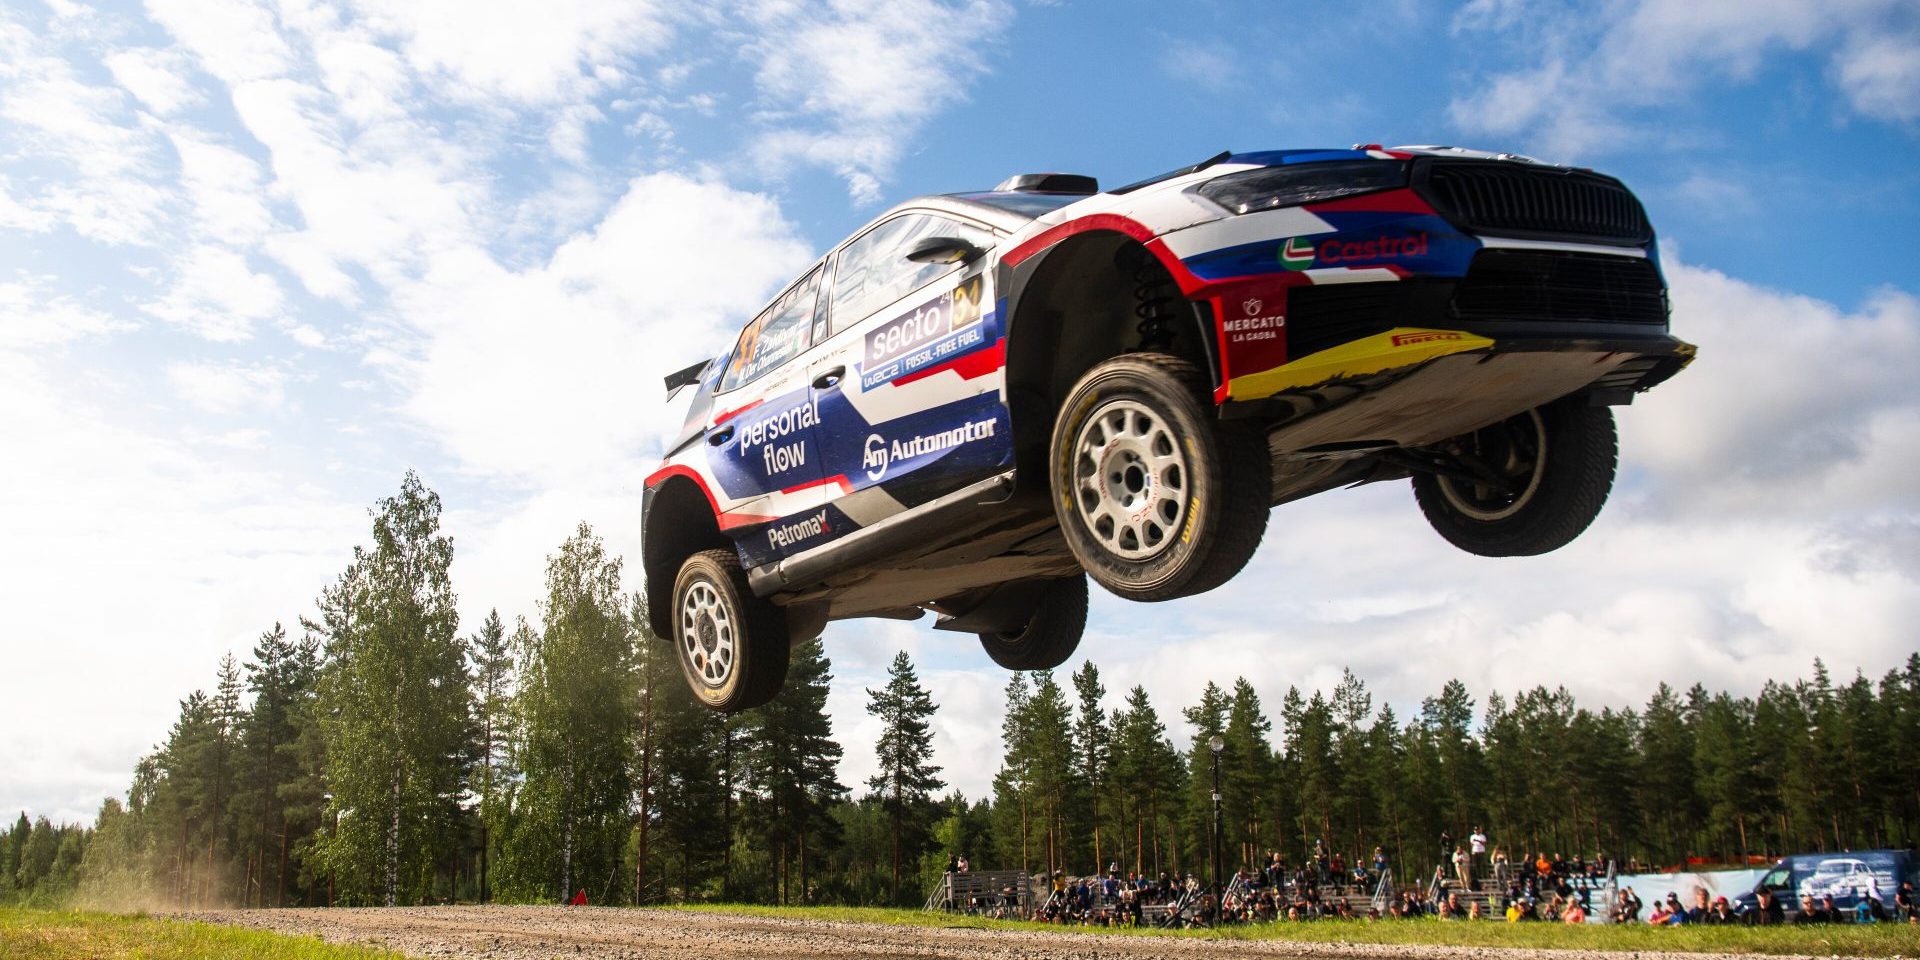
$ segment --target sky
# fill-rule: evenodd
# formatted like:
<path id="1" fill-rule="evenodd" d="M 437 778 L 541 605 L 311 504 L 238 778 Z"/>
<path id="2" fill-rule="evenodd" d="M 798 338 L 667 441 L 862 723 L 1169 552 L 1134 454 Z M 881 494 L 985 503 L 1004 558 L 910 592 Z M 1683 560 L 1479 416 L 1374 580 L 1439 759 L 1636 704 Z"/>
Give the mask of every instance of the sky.
<path id="1" fill-rule="evenodd" d="M 683 411 L 661 402 L 660 376 L 717 352 L 776 288 L 887 205 L 923 193 L 985 188 L 1018 171 L 1067 170 L 1122 183 L 1231 149 L 1442 143 L 1513 152 L 1612 172 L 1640 192 L 1659 231 L 1678 335 L 1701 346 L 1695 367 L 1621 411 L 1621 475 L 1607 509 L 1579 541 L 1547 557 L 1492 561 L 1458 553 L 1425 526 L 1404 483 L 1322 495 L 1276 509 L 1260 552 L 1236 581 L 1208 595 L 1155 606 L 1097 596 L 1079 655 L 1100 664 L 1112 704 L 1141 683 L 1184 745 L 1179 713 L 1209 681 L 1250 680 L 1272 709 L 1289 686 L 1327 690 L 1348 667 L 1403 718 L 1454 676 L 1476 695 L 1563 684 L 1589 706 L 1642 704 L 1658 682 L 1755 693 L 1766 680 L 1804 678 L 1818 656 L 1841 678 L 1882 675 L 1920 647 L 1920 260 L 1920 9 L 1908 0 L 1491 0 L 1371 3 L 1090 0 L 546 0 L 151 0 L 143 5 L 11 0 L 0 6 L 0 764 L 0 807 L 84 822 L 165 734 L 181 699 L 278 621 L 293 626 L 369 535 L 368 508 L 413 468 L 444 498 L 464 631 L 491 610 L 537 619 L 545 560 L 581 520 L 603 535 L 638 587 L 640 483 Z M 843 782 L 858 788 L 875 767 L 866 697 L 897 649 L 909 650 L 939 705 L 935 748 L 951 785 L 978 797 L 997 768 L 1001 673 L 971 639 L 909 622 L 834 623 L 826 633 Z"/>

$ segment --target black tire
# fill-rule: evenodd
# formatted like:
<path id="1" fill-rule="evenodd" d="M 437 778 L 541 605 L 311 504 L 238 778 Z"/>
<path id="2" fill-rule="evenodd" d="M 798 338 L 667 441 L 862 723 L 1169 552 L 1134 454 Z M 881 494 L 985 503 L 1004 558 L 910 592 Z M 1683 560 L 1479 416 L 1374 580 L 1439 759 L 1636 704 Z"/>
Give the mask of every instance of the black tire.
<path id="1" fill-rule="evenodd" d="M 1449 542 L 1467 552 L 1486 557 L 1536 556 L 1558 549 L 1579 536 L 1597 516 L 1608 497 L 1617 466 L 1617 435 L 1611 409 L 1587 405 L 1584 398 L 1576 397 L 1543 406 L 1452 441 L 1507 477 L 1518 490 L 1503 493 L 1477 484 L 1432 474 L 1416 473 L 1412 480 L 1416 499 L 1430 524 Z"/>
<path id="2" fill-rule="evenodd" d="M 730 713 L 762 705 L 780 693 L 789 666 L 789 639 L 786 617 L 777 606 L 753 594 L 734 551 L 717 548 L 696 553 L 682 564 L 673 589 L 673 645 L 679 664 L 696 701 L 710 709 Z"/>
<path id="3" fill-rule="evenodd" d="M 1047 670 L 1061 665 L 1072 655 L 1083 635 L 1088 612 L 1089 592 L 1085 576 L 1074 576 L 1051 581 L 1038 603 L 1028 624 L 1018 631 L 1005 631 L 979 634 L 985 651 L 995 663 L 1009 670 Z"/>
<path id="4" fill-rule="evenodd" d="M 1108 360 L 1089 371 L 1070 392 L 1056 417 L 1048 461 L 1055 511 L 1070 549 L 1090 576 L 1111 593 L 1136 601 L 1161 601 L 1203 593 L 1234 577 L 1257 549 L 1268 520 L 1272 485 L 1270 460 L 1264 436 L 1250 426 L 1217 420 L 1207 379 L 1192 363 L 1164 354 L 1134 353 Z M 1149 424 L 1141 427 L 1134 417 L 1144 415 Z"/>

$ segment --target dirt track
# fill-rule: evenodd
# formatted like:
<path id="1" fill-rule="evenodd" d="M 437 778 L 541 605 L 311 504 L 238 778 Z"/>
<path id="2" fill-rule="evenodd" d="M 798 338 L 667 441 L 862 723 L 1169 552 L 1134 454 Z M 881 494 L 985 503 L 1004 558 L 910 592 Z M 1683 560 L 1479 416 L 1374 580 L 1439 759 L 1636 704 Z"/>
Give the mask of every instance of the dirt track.
<path id="1" fill-rule="evenodd" d="M 1200 958 L 1252 956 L 1349 960 L 1378 957 L 1387 960 L 1536 960 L 1618 960 L 1632 955 L 1567 951 L 1226 941 L 926 928 L 639 909 L 492 906 L 431 908 L 233 911 L 191 914 L 187 918 L 385 947 L 419 957 L 508 960 L 593 957 L 626 960 L 690 960 L 697 957 L 891 960 L 895 958 Z M 1692 955 L 1671 954 L 1662 960 L 1681 960 Z"/>

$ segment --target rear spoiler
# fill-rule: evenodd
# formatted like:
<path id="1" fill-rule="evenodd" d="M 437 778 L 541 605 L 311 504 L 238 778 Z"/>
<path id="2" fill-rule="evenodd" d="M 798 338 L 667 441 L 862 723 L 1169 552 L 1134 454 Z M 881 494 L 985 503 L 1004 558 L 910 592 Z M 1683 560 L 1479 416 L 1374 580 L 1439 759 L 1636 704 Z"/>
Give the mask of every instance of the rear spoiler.
<path id="1" fill-rule="evenodd" d="M 670 400 L 682 389 L 699 383 L 701 378 L 713 361 L 709 359 L 701 361 L 668 375 L 665 379 L 665 384 L 667 391 L 667 399 Z"/>

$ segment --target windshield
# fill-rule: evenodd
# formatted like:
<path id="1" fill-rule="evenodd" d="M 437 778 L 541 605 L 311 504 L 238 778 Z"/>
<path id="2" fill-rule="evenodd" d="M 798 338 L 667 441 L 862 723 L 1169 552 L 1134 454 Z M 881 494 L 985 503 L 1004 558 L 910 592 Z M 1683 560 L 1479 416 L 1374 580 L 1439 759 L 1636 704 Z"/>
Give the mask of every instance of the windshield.
<path id="1" fill-rule="evenodd" d="M 1070 204 L 1088 198 L 1086 194 L 1041 193 L 1032 192 L 976 192 L 950 195 L 955 198 L 991 206 L 1030 218 L 1035 218 Z"/>

